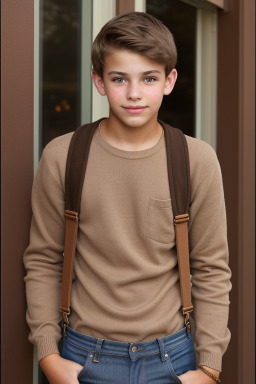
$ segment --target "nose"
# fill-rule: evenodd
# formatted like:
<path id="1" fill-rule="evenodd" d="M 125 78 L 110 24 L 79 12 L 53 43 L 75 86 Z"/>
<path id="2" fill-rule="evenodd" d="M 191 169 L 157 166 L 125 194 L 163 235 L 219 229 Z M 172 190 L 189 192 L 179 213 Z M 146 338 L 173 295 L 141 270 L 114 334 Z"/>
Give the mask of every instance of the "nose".
<path id="1" fill-rule="evenodd" d="M 127 99 L 130 100 L 140 100 L 142 98 L 142 94 L 140 84 L 137 82 L 130 82 L 127 88 Z"/>

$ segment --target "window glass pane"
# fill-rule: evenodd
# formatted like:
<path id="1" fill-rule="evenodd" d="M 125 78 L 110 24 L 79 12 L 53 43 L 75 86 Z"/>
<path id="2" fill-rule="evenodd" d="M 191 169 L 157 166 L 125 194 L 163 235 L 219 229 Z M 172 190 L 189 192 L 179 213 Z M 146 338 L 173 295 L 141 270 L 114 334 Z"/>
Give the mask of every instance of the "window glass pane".
<path id="1" fill-rule="evenodd" d="M 40 16 L 41 26 L 40 31 L 41 77 L 40 92 L 41 90 L 40 109 L 40 150 L 51 140 L 57 136 L 64 134 L 75 129 L 80 124 L 81 74 L 81 0 L 76 0 L 72 1 L 66 0 L 40 0 Z"/>
<path id="2" fill-rule="evenodd" d="M 67 0 L 39 0 L 39 94 L 39 151 L 40 153 L 47 143 L 56 137 L 72 131 L 81 124 L 81 77 L 82 47 L 81 40 L 86 47 L 91 46 L 91 0 L 75 0 L 71 1 Z M 34 364 L 34 384 L 48 384 L 48 381 L 39 366 L 40 365 Z M 87 60 L 83 57 L 83 64 L 86 68 L 83 73 L 89 74 L 83 76 L 83 81 L 91 88 L 90 81 L 89 60 L 90 53 Z M 91 93 L 91 89 L 87 89 L 84 97 Z M 84 35 L 82 40 L 82 32 Z"/>
<path id="3" fill-rule="evenodd" d="M 178 60 L 177 64 L 178 78 L 174 90 L 169 96 L 165 96 L 159 112 L 159 119 L 181 129 L 185 133 L 191 136 L 195 136 L 195 77 L 196 55 L 196 17 L 197 9 L 178 0 L 147 0 L 146 7 L 146 11 L 161 20 L 170 30 L 174 36 L 178 53 Z"/>

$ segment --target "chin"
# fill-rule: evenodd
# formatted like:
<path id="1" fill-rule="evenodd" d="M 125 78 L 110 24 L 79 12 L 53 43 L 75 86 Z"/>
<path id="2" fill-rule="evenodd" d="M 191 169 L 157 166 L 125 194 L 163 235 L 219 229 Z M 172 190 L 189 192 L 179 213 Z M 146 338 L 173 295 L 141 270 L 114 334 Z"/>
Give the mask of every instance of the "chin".
<path id="1" fill-rule="evenodd" d="M 148 119 L 143 119 L 139 117 L 134 117 L 132 118 L 127 119 L 121 120 L 123 119 L 119 120 L 125 125 L 131 127 L 138 128 L 145 125 L 149 122 Z"/>

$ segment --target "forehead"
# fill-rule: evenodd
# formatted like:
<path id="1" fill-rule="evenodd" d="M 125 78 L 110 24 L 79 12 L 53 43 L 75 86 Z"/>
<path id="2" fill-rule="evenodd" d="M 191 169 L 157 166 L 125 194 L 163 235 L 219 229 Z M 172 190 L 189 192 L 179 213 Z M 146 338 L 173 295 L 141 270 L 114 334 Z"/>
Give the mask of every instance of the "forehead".
<path id="1" fill-rule="evenodd" d="M 125 50 L 117 50 L 119 51 L 114 51 L 106 56 L 105 59 L 104 71 L 104 75 L 108 75 L 110 71 L 111 72 L 123 72 L 129 74 L 138 74 L 150 71 L 158 71 L 164 74 L 165 72 L 165 65 L 148 58 L 142 55 L 132 52 Z"/>

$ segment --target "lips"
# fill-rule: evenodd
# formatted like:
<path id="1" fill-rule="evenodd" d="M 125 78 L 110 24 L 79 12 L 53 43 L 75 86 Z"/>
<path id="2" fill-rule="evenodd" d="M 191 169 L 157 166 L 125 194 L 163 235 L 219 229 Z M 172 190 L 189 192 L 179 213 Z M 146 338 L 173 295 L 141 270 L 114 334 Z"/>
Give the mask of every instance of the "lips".
<path id="1" fill-rule="evenodd" d="M 133 114 L 138 114 L 144 111 L 147 107 L 145 106 L 125 106 L 127 107 L 123 107 L 126 112 Z"/>

